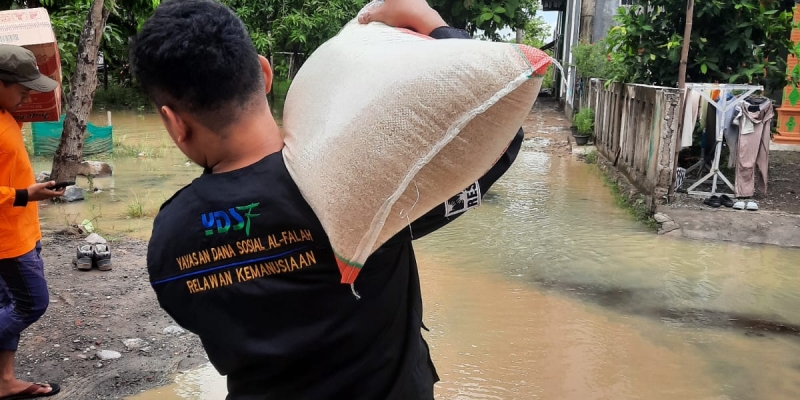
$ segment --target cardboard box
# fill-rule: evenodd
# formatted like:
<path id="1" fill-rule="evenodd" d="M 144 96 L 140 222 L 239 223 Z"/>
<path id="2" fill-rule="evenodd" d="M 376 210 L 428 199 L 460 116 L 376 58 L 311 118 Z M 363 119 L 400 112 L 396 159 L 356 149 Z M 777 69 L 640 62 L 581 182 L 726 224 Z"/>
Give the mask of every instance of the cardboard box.
<path id="1" fill-rule="evenodd" d="M 36 57 L 38 66 L 41 73 L 60 83 L 62 76 L 60 57 L 54 32 L 46 9 L 41 8 L 0 11 L 0 43 L 22 46 L 33 52 Z M 29 101 L 12 114 L 18 121 L 23 122 L 58 121 L 61 113 L 61 97 L 62 91 L 60 88 L 50 93 L 32 93 Z"/>

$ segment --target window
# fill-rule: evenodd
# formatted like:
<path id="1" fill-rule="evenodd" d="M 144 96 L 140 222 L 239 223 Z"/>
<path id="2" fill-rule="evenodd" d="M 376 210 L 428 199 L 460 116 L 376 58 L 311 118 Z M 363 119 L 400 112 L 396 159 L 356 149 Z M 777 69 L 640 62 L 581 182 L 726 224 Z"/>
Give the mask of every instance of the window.
<path id="1" fill-rule="evenodd" d="M 629 6 L 633 5 L 635 0 L 620 0 L 620 6 Z"/>

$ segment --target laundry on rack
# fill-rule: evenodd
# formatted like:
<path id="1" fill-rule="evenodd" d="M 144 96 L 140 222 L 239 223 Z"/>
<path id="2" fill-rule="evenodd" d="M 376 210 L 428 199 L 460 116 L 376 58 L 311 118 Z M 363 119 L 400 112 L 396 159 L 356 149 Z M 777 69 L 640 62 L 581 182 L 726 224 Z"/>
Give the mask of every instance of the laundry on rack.
<path id="1" fill-rule="evenodd" d="M 738 136 L 739 132 L 739 126 L 734 123 L 736 116 L 740 114 L 739 108 L 740 104 L 723 113 L 722 117 L 725 141 L 731 154 L 728 160 L 728 168 L 734 168 L 737 149 Z M 729 94 L 728 93 L 728 99 L 729 101 L 736 96 Z"/>
<path id="2" fill-rule="evenodd" d="M 774 117 L 774 112 L 771 100 L 760 96 L 752 96 L 737 107 L 738 111 L 734 123 L 739 129 L 737 152 L 731 154 L 731 159 L 736 159 L 735 182 L 735 192 L 738 197 L 751 197 L 757 191 L 761 194 L 767 194 L 770 133 L 771 122 Z M 757 167 L 759 174 L 754 173 Z"/>
<path id="3" fill-rule="evenodd" d="M 702 152 L 701 157 L 710 165 L 714 156 L 715 147 L 717 132 L 717 123 L 716 118 L 717 114 L 715 106 L 709 102 L 705 116 L 706 128 L 703 134 L 701 141 Z"/>
<path id="4" fill-rule="evenodd" d="M 708 110 L 709 106 L 714 107 L 709 104 L 707 100 L 703 98 L 702 100 L 701 98 L 701 105 L 700 107 L 699 116 L 703 116 L 707 115 Z M 699 118 L 700 120 L 700 126 L 704 132 L 707 128 L 706 119 L 704 118 Z"/>
<path id="5" fill-rule="evenodd" d="M 692 90 L 688 90 L 685 99 L 685 103 L 683 126 L 681 137 L 681 148 L 692 146 L 694 129 L 700 112 L 702 98 L 700 94 Z"/>

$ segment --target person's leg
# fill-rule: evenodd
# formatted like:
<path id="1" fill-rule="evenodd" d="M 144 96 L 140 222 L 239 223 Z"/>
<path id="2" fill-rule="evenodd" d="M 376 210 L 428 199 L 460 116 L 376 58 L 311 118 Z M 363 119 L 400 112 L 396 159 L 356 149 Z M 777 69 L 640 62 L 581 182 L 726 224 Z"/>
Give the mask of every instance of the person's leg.
<path id="1" fill-rule="evenodd" d="M 37 243 L 36 249 L 17 258 L 0 260 L 0 397 L 19 393 L 31 387 L 31 383 L 18 380 L 14 377 L 14 358 L 19 342 L 20 333 L 43 315 L 49 303 L 49 296 L 43 270 L 43 264 L 40 255 L 40 247 Z M 53 390 L 45 385 L 34 392 L 36 393 L 46 393 Z"/>

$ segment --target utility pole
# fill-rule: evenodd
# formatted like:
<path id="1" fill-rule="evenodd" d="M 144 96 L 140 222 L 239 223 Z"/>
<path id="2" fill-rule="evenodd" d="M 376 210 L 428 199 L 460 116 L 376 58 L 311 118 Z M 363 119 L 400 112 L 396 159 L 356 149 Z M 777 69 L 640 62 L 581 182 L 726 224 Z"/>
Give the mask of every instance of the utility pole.
<path id="1" fill-rule="evenodd" d="M 686 18 L 681 56 L 679 67 L 679 76 L 678 85 L 679 89 L 685 89 L 685 81 L 689 50 L 692 27 L 694 0 L 687 0 Z"/>
<path id="2" fill-rule="evenodd" d="M 685 90 L 686 78 L 686 73 L 692 28 L 694 0 L 687 0 L 686 18 L 681 56 L 679 67 L 678 87 L 680 90 L 679 112 L 680 118 L 678 122 L 679 128 L 675 134 L 674 143 L 674 164 L 673 166 L 671 184 L 668 190 L 668 200 L 671 201 L 674 195 L 676 174 L 677 172 L 679 155 L 681 148 L 680 146 L 681 134 L 684 128 L 683 123 L 685 111 L 685 102 L 687 94 Z"/>

